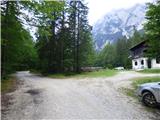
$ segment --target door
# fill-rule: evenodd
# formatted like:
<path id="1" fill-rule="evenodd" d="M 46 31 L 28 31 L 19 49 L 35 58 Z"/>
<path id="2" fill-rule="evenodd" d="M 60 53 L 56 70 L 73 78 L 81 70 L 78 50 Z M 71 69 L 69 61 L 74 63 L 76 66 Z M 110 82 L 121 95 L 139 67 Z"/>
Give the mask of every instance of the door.
<path id="1" fill-rule="evenodd" d="M 151 59 L 148 59 L 148 68 L 151 68 Z"/>

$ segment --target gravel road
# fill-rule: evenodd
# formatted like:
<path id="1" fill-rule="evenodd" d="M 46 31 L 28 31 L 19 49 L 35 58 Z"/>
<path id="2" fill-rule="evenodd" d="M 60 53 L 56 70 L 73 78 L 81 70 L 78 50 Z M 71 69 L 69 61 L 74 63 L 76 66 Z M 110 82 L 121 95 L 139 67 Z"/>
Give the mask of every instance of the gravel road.
<path id="1" fill-rule="evenodd" d="M 124 87 L 129 87 L 130 83 L 129 79 L 138 77 L 151 76 L 157 76 L 153 74 L 148 75 L 130 71 L 119 72 L 118 74 L 112 77 L 104 78 L 84 78 L 82 79 L 78 78 L 58 79 L 54 79 L 38 76 L 30 73 L 26 71 L 27 72 L 19 72 L 15 75 L 23 82 L 15 92 L 9 93 L 13 98 L 11 101 L 12 105 L 10 105 L 9 110 L 2 117 L 3 120 L 39 120 L 68 119 L 123 119 L 127 120 L 136 119 L 140 119 L 147 120 L 151 119 L 156 120 L 160 120 L 160 116 L 159 112 L 155 113 L 146 110 L 144 106 L 143 106 L 134 99 L 125 95 L 119 88 Z"/>

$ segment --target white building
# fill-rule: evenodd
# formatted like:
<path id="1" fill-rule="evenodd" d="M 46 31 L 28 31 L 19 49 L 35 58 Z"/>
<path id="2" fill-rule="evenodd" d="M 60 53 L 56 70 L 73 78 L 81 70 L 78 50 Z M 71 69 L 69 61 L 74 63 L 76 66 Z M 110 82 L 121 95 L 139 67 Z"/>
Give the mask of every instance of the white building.
<path id="1" fill-rule="evenodd" d="M 144 41 L 140 43 L 130 49 L 131 52 L 131 56 L 130 56 L 132 59 L 132 69 L 137 70 L 145 69 L 149 68 L 154 69 L 160 69 L 160 61 L 159 61 L 156 59 L 150 59 L 144 56 L 145 51 L 146 53 L 147 47 L 146 42 Z"/>

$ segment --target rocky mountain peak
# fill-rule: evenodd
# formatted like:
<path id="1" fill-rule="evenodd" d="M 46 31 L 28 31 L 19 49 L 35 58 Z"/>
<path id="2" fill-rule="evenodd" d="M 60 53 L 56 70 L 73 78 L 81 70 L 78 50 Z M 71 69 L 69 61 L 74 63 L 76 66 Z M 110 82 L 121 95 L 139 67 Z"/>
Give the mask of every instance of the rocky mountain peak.
<path id="1" fill-rule="evenodd" d="M 122 9 L 113 11 L 107 14 L 102 18 L 96 22 L 96 23 L 93 27 L 93 36 L 95 40 L 96 51 L 97 50 L 101 50 L 106 44 L 110 42 L 110 43 L 114 43 L 117 39 L 123 37 L 121 36 L 125 36 L 128 38 L 133 35 L 133 31 L 134 27 L 138 30 L 142 30 L 143 28 L 143 24 L 145 21 L 145 17 L 146 5 L 142 4 L 138 4 L 128 9 Z"/>

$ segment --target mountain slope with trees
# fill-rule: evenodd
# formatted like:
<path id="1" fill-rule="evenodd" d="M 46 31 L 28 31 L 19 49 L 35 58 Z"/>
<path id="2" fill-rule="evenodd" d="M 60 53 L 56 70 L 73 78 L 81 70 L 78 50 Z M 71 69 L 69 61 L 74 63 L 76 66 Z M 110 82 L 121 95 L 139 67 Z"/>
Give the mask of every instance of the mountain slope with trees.
<path id="1" fill-rule="evenodd" d="M 145 30 L 143 34 L 137 30 L 135 26 L 133 30 L 134 31 L 133 36 L 129 38 L 126 38 L 126 36 L 122 37 L 121 37 L 115 42 L 110 42 L 100 51 L 96 60 L 96 65 L 110 68 L 122 66 L 125 68 L 131 68 L 131 61 L 129 58 L 130 54 L 130 50 L 129 49 L 142 41 L 147 41 L 148 47 L 147 51 L 145 55 L 146 57 L 151 58 L 156 58 L 159 62 L 160 60 L 160 19 L 160 1 L 157 0 L 155 3 L 151 3 L 147 4 L 147 10 L 146 15 L 145 15 L 147 20 L 145 24 L 144 25 L 144 30 Z"/>
<path id="2" fill-rule="evenodd" d="M 106 45 L 103 50 L 99 52 L 96 60 L 96 66 L 102 66 L 106 68 L 111 68 L 111 69 L 113 68 L 122 66 L 123 67 L 126 69 L 131 69 L 131 59 L 129 58 L 130 54 L 130 50 L 129 49 L 133 46 L 134 46 L 142 41 L 146 40 L 145 39 L 145 35 L 143 35 L 136 30 L 135 29 L 133 36 L 128 39 L 124 36 L 124 37 L 119 39 L 114 43 L 110 43 Z"/>
<path id="3" fill-rule="evenodd" d="M 112 43 L 116 42 L 119 38 L 123 38 L 123 36 L 127 37 L 128 38 L 132 36 L 134 31 L 134 29 L 136 29 L 141 32 L 143 33 L 143 23 L 145 22 L 145 18 L 146 6 L 145 4 L 138 4 L 130 8 L 126 9 L 121 9 L 113 11 L 108 13 L 102 18 L 95 23 L 95 25 L 93 25 L 93 31 L 92 31 L 95 42 L 96 50 L 101 50 L 108 42 Z"/>

